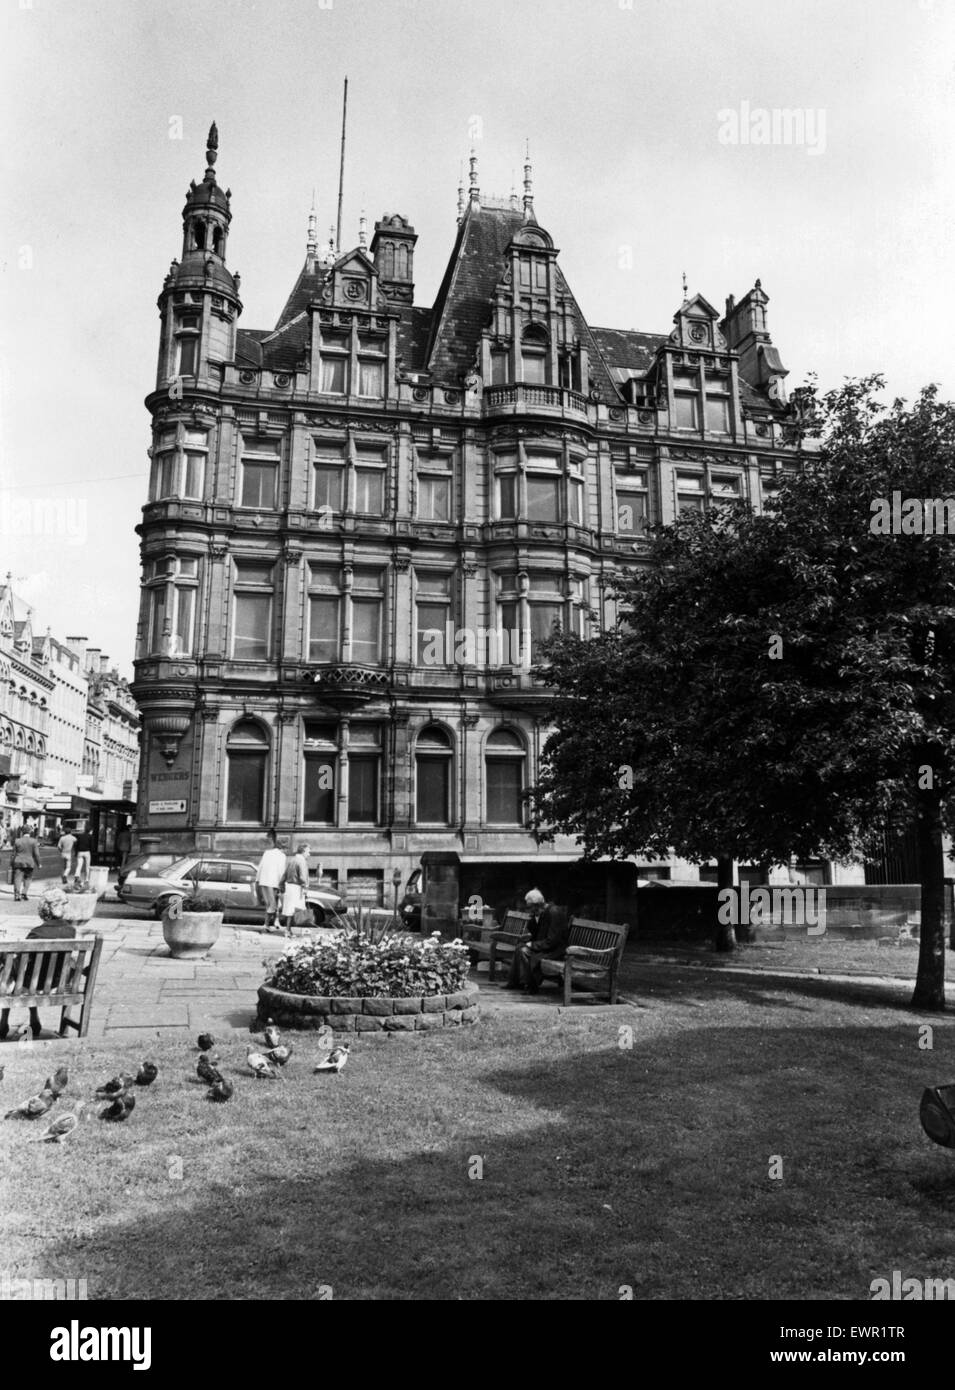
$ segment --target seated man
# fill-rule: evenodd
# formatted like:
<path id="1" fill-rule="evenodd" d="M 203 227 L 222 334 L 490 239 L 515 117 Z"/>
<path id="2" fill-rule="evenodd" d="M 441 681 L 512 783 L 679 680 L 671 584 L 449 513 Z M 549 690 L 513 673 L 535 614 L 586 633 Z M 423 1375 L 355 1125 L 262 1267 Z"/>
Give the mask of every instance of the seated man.
<path id="1" fill-rule="evenodd" d="M 33 928 L 27 935 L 26 939 L 71 939 L 76 937 L 76 931 L 73 925 L 59 920 L 47 920 Z M 56 990 L 65 962 L 63 957 L 48 960 L 40 970 L 37 986 L 38 992 L 46 988 L 50 970 L 55 971 L 50 986 Z M 35 1040 L 43 1033 L 37 1007 L 29 1007 L 30 1029 Z M 8 1036 L 10 1008 L 4 1008 L 0 1013 L 0 1042 Z M 32 963 L 27 968 L 28 972 L 32 967 Z M 47 1033 L 48 1038 L 55 1035 Z"/>
<path id="2" fill-rule="evenodd" d="M 525 903 L 531 915 L 530 942 L 515 949 L 505 989 L 522 989 L 531 995 L 539 992 L 543 977 L 540 962 L 545 958 L 560 960 L 565 957 L 569 936 L 569 919 L 567 909 L 548 902 L 539 890 L 533 889 L 525 897 Z"/>

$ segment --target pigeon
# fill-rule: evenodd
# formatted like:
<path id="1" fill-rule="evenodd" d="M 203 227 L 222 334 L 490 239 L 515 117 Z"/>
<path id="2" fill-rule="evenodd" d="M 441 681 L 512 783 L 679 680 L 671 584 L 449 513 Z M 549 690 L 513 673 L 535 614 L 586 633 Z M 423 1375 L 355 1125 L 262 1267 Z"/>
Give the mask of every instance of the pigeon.
<path id="1" fill-rule="evenodd" d="M 45 1085 L 45 1089 L 52 1091 L 55 1096 L 60 1097 L 68 1087 L 68 1070 L 66 1066 L 60 1066 L 55 1072 L 52 1078 L 47 1078 Z"/>
<path id="2" fill-rule="evenodd" d="M 207 1053 L 203 1053 L 198 1060 L 196 1070 L 200 1079 L 210 1085 L 223 1079 L 215 1064 L 219 1061 L 218 1057 L 211 1060 Z"/>
<path id="3" fill-rule="evenodd" d="M 123 1095 L 134 1082 L 134 1078 L 126 1073 L 121 1073 L 97 1089 L 95 1094 L 98 1099 L 114 1099 Z"/>
<path id="4" fill-rule="evenodd" d="M 291 1056 L 294 1049 L 292 1044 L 276 1046 L 264 1054 L 269 1061 L 281 1067 L 285 1066 Z"/>
<path id="5" fill-rule="evenodd" d="M 258 1078 L 268 1078 L 275 1079 L 279 1074 L 263 1054 L 250 1047 L 247 1054 L 247 1063 L 254 1075 Z"/>
<path id="6" fill-rule="evenodd" d="M 223 1079 L 220 1079 L 211 1086 L 208 1095 L 209 1099 L 216 1102 L 224 1102 L 230 1100 L 234 1092 L 234 1084 Z"/>
<path id="7" fill-rule="evenodd" d="M 280 1033 L 273 1020 L 269 1019 L 267 1022 L 267 1026 L 264 1031 L 264 1038 L 268 1048 L 273 1049 L 277 1048 L 280 1044 Z"/>
<path id="8" fill-rule="evenodd" d="M 112 1100 L 100 1113 L 100 1119 L 117 1122 L 125 1121 L 135 1104 L 135 1097 L 123 1094 Z"/>
<path id="9" fill-rule="evenodd" d="M 215 1045 L 215 1039 L 212 1034 L 204 1032 L 199 1035 L 197 1040 L 197 1044 L 200 1050 L 204 1052 L 210 1051 Z"/>
<path id="10" fill-rule="evenodd" d="M 5 1118 L 9 1119 L 19 1116 L 31 1119 L 35 1119 L 47 1113 L 58 1097 L 50 1090 L 45 1089 L 38 1094 L 31 1097 L 6 1113 Z"/>
<path id="11" fill-rule="evenodd" d="M 0 1064 L 0 1083 L 3 1080 L 5 1072 L 5 1067 Z"/>
<path id="12" fill-rule="evenodd" d="M 332 1049 L 328 1054 L 327 1058 L 316 1066 L 315 1072 L 331 1071 L 340 1072 L 344 1067 L 347 1061 L 349 1050 L 349 1044 L 343 1044 Z"/>
<path id="13" fill-rule="evenodd" d="M 28 1142 L 51 1142 L 60 1143 L 76 1129 L 79 1123 L 79 1114 L 73 1111 L 69 1111 L 60 1115 L 50 1123 L 44 1132 Z"/>
<path id="14" fill-rule="evenodd" d="M 150 1061 L 146 1061 L 141 1064 L 135 1079 L 136 1084 L 142 1086 L 147 1086 L 151 1085 L 158 1075 L 158 1068 L 156 1064 Z"/>

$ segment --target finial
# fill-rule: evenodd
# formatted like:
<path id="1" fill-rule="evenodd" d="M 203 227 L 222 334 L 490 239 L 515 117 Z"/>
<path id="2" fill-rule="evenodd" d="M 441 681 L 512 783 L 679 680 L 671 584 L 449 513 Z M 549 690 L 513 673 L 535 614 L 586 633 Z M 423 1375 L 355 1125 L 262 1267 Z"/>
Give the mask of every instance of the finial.
<path id="1" fill-rule="evenodd" d="M 335 241 L 335 228 L 332 224 L 330 231 L 327 254 L 327 264 L 333 264 L 337 255 Z"/>
<path id="2" fill-rule="evenodd" d="M 685 270 L 682 274 L 682 280 L 683 300 L 686 301 L 688 294 L 687 278 Z"/>
<path id="3" fill-rule="evenodd" d="M 480 192 L 478 183 L 477 164 L 477 157 L 473 146 L 472 146 L 469 159 L 470 169 L 470 181 L 469 197 L 471 205 L 476 207 L 480 207 Z"/>
<path id="4" fill-rule="evenodd" d="M 462 221 L 465 209 L 465 195 L 464 184 L 463 163 L 462 159 L 459 168 L 458 202 L 457 205 L 457 220 L 459 224 Z"/>
<path id="5" fill-rule="evenodd" d="M 215 182 L 214 166 L 217 160 L 218 140 L 218 131 L 214 121 L 209 130 L 206 153 L 207 161 L 207 168 L 205 172 L 206 181 Z"/>
<path id="6" fill-rule="evenodd" d="M 516 185 L 515 172 L 512 167 L 511 176 L 511 186 L 509 199 L 511 211 L 517 211 L 519 206 Z"/>
<path id="7" fill-rule="evenodd" d="M 317 229 L 316 194 L 313 187 L 312 203 L 308 218 L 307 243 L 307 257 L 310 261 L 314 260 L 318 250 Z"/>
<path id="8" fill-rule="evenodd" d="M 759 291 L 761 291 L 761 279 L 757 277 L 754 288 Z"/>
<path id="9" fill-rule="evenodd" d="M 530 160 L 529 137 L 526 141 L 524 172 L 524 194 L 523 198 L 524 222 L 530 221 L 534 217 L 532 179 L 532 168 Z"/>
<path id="10" fill-rule="evenodd" d="M 363 250 L 367 249 L 367 220 L 364 208 L 362 208 L 359 220 L 359 248 Z"/>

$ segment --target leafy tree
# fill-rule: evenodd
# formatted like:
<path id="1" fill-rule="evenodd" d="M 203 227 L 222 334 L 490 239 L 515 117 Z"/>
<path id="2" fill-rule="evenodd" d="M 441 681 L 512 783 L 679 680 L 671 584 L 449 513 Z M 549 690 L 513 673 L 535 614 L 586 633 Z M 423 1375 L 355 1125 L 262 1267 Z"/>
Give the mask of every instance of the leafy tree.
<path id="1" fill-rule="evenodd" d="M 944 1009 L 943 836 L 955 816 L 955 535 L 924 533 L 941 509 L 908 508 L 909 529 L 891 527 L 893 492 L 902 498 L 953 499 L 951 513 L 955 533 L 955 408 L 927 387 L 912 407 L 880 404 L 881 379 L 875 376 L 819 398 L 811 387 L 804 395 L 806 433 L 817 441 L 771 511 L 757 516 L 742 505 L 682 519 L 652 535 L 651 564 L 626 578 L 619 590 L 627 622 L 587 643 L 559 636 L 548 647 L 556 730 L 546 746 L 536 802 L 540 826 L 578 835 L 587 857 L 673 851 L 692 860 L 717 857 L 725 884 L 733 858 L 784 864 L 791 855 L 843 858 L 873 850 L 884 829 L 918 828 L 923 925 L 914 1006 Z M 727 949 L 735 943 L 728 933 L 716 942 Z"/>

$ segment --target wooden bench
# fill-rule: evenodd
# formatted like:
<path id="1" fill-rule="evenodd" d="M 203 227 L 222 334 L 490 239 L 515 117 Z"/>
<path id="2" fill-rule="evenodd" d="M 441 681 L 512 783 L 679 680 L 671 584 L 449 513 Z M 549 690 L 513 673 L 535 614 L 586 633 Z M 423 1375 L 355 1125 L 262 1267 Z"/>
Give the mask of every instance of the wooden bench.
<path id="1" fill-rule="evenodd" d="M 61 1009 L 59 1036 L 65 1036 L 69 1027 L 75 1029 L 80 1037 L 88 1035 L 89 1016 L 103 943 L 101 936 L 89 936 L 69 939 L 0 941 L 0 1009 L 57 1007 Z M 79 1019 L 68 1017 L 69 1011 L 79 1007 Z"/>
<path id="2" fill-rule="evenodd" d="M 543 959 L 540 964 L 543 977 L 563 982 L 564 1004 L 570 1006 L 574 982 L 592 984 L 605 982 L 610 1005 L 617 1002 L 617 979 L 621 960 L 629 929 L 627 925 L 614 925 L 582 918 L 576 918 L 571 921 L 566 957 L 562 960 Z"/>
<path id="3" fill-rule="evenodd" d="M 476 965 L 480 959 L 488 959 L 488 979 L 493 981 L 498 964 L 509 967 L 514 953 L 518 946 L 529 940 L 531 914 L 524 912 L 508 911 L 502 928 L 485 929 L 476 924 L 474 929 L 478 934 L 478 940 L 467 941 L 472 964 Z"/>

